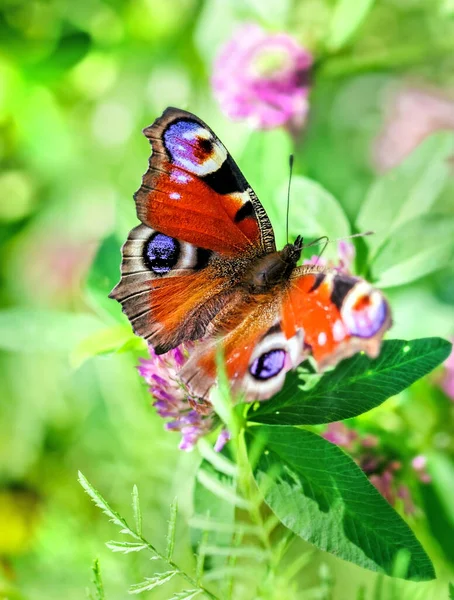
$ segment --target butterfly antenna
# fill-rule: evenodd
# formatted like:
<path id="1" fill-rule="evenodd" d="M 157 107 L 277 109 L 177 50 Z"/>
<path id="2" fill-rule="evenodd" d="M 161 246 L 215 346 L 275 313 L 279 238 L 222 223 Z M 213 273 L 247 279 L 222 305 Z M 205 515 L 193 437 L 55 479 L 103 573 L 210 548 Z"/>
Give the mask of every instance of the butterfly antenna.
<path id="1" fill-rule="evenodd" d="M 365 232 L 357 233 L 346 237 L 338 238 L 329 241 L 332 242 L 337 242 L 346 240 L 354 238 L 363 237 L 367 236 L 372 235 L 376 232 L 373 231 L 367 231 Z"/>
<path id="2" fill-rule="evenodd" d="M 294 155 L 292 153 L 289 157 L 289 177 L 287 197 L 287 201 L 286 222 L 286 237 L 287 243 L 286 241 L 287 245 L 289 241 L 289 214 L 290 194 L 291 184 L 293 168 L 294 159 Z"/>
<path id="3" fill-rule="evenodd" d="M 315 264 L 317 264 L 319 260 L 324 252 L 328 244 L 331 240 L 326 236 L 321 236 L 321 237 L 314 240 L 305 246 L 305 247 L 309 247 L 317 245 L 323 243 L 324 245 L 320 253 L 318 254 L 317 259 Z"/>
<path id="4" fill-rule="evenodd" d="M 369 236 L 375 233 L 372 231 L 368 231 L 366 232 L 358 233 L 345 237 L 333 239 L 329 239 L 328 236 L 322 236 L 314 240 L 304 247 L 309 247 L 321 244 L 323 243 L 324 245 L 320 253 L 318 254 L 317 259 L 315 264 L 317 264 L 322 255 L 325 251 L 329 243 L 332 243 L 346 240 L 354 238 Z"/>

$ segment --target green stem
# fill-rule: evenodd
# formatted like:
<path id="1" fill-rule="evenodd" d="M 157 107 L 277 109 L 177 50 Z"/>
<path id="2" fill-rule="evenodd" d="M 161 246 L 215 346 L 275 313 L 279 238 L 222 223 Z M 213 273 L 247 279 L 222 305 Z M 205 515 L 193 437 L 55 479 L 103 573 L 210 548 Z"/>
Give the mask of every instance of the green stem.
<path id="1" fill-rule="evenodd" d="M 245 431 L 244 427 L 234 439 L 238 469 L 238 476 L 237 483 L 239 493 L 248 500 L 249 506 L 249 515 L 253 524 L 256 525 L 259 532 L 259 538 L 264 548 L 267 552 L 269 559 L 267 567 L 267 574 L 264 581 L 260 585 L 258 591 L 263 591 L 268 594 L 274 587 L 270 584 L 274 578 L 275 574 L 273 555 L 273 547 L 270 540 L 270 533 L 267 529 L 263 518 L 260 509 L 262 502 L 259 490 L 258 490 L 254 479 L 251 465 L 249 460 L 245 438 Z"/>

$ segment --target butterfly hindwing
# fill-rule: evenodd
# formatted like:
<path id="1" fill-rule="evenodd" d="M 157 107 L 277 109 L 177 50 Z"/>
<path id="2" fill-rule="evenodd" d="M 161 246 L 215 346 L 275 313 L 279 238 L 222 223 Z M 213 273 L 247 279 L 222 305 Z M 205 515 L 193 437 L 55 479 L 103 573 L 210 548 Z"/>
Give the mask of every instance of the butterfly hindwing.
<path id="1" fill-rule="evenodd" d="M 190 113 L 169 107 L 158 120 L 143 131 L 150 141 L 153 149 L 149 169 L 143 178 L 142 184 L 135 196 L 138 216 L 144 224 L 171 237 L 180 239 L 227 256 L 234 256 L 254 248 L 258 254 L 275 251 L 274 234 L 269 220 L 262 206 L 229 153 L 211 129 L 202 121 Z"/>
<path id="2" fill-rule="evenodd" d="M 340 360 L 362 350 L 372 357 L 377 356 L 383 335 L 389 328 L 391 324 L 390 310 L 387 302 L 381 292 L 363 279 L 332 270 L 313 272 L 312 266 L 304 266 L 295 269 L 290 280 L 290 284 L 283 298 L 282 311 L 282 326 L 286 336 L 290 337 L 301 328 L 304 332 L 304 342 L 307 349 L 321 369 L 337 364 Z"/>
<path id="3" fill-rule="evenodd" d="M 294 368 L 309 356 L 313 357 L 320 370 L 336 365 L 339 361 L 361 350 L 374 358 L 378 353 L 382 337 L 390 325 L 390 313 L 388 305 L 382 294 L 365 280 L 331 270 L 318 269 L 311 266 L 297 268 L 286 286 L 263 295 L 252 309 L 245 306 L 243 316 L 233 329 L 227 332 L 221 343 L 227 371 L 233 390 L 244 395 L 248 401 L 268 399 L 281 388 L 287 371 Z M 194 395 L 205 395 L 216 380 L 216 342 L 197 348 L 183 369 L 182 376 Z"/>
<path id="4" fill-rule="evenodd" d="M 140 225 L 131 231 L 123 247 L 122 274 L 121 280 L 110 295 L 119 301 L 128 317 L 135 332 L 156 348 L 157 353 L 163 353 L 185 341 L 201 338 L 208 324 L 228 299 L 228 280 L 220 275 L 218 270 L 210 265 L 212 252 L 189 243 L 163 234 L 144 225 Z"/>

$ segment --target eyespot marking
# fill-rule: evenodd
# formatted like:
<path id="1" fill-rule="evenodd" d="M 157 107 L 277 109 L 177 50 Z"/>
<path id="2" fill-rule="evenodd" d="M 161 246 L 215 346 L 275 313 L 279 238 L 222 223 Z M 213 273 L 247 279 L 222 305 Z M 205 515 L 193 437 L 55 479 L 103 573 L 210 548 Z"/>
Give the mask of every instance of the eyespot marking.
<path id="1" fill-rule="evenodd" d="M 197 248 L 196 261 L 194 269 L 199 270 L 205 268 L 208 264 L 212 253 L 211 251 L 203 248 Z"/>
<path id="2" fill-rule="evenodd" d="M 285 365 L 286 353 L 283 349 L 272 349 L 262 354 L 253 361 L 249 368 L 250 373 L 256 380 L 263 381 L 267 380 L 276 376 L 281 372 Z"/>
<path id="3" fill-rule="evenodd" d="M 176 165 L 190 172 L 202 177 L 207 175 L 219 169 L 227 157 L 227 152 L 223 145 L 215 138 L 210 131 L 195 121 L 188 119 L 181 119 L 171 123 L 164 132 L 163 137 L 164 145 L 172 162 Z"/>
<path id="4" fill-rule="evenodd" d="M 169 272 L 178 262 L 180 254 L 180 243 L 175 239 L 158 232 L 154 232 L 150 237 L 148 242 L 144 245 L 144 260 L 149 269 L 158 275 L 163 275 Z"/>
<path id="5" fill-rule="evenodd" d="M 386 301 L 383 296 L 378 290 L 374 289 L 365 281 L 356 285 L 346 296 L 342 306 L 341 312 L 342 320 L 350 335 L 365 338 L 371 338 L 381 329 L 388 317 L 389 308 Z"/>

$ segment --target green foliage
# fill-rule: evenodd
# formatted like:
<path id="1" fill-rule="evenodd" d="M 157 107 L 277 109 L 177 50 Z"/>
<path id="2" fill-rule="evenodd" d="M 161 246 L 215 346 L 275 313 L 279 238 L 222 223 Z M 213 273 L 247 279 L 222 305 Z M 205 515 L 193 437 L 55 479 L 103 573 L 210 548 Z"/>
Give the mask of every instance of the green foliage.
<path id="1" fill-rule="evenodd" d="M 347 237 L 351 232 L 350 224 L 339 202 L 329 192 L 316 182 L 296 174 L 292 179 L 291 186 L 291 197 L 296 200 L 290 204 L 290 217 L 289 221 L 290 239 L 294 236 L 301 235 L 306 239 L 322 237 L 328 230 L 332 239 Z M 278 191 L 278 202 L 280 206 L 285 206 L 287 191 L 285 185 Z M 335 243 L 329 248 L 332 257 L 336 250 Z"/>
<path id="2" fill-rule="evenodd" d="M 172 560 L 175 544 L 176 525 L 177 515 L 177 499 L 175 498 L 170 507 L 170 518 L 168 524 L 167 540 L 166 555 L 167 560 Z"/>
<path id="3" fill-rule="evenodd" d="M 388 398 L 397 394 L 431 371 L 448 357 L 452 347 L 450 343 L 440 338 L 427 338 L 413 341 L 391 340 L 384 342 L 379 356 L 374 360 L 363 354 L 358 354 L 341 362 L 335 369 L 325 374 L 314 387 L 305 392 L 302 384 L 307 374 L 295 372 L 288 373 L 284 388 L 267 402 L 255 404 L 248 414 L 248 419 L 253 422 L 287 425 L 313 425 L 351 418 L 378 406 Z M 244 410 L 244 406 L 240 406 L 239 411 Z"/>
<path id="4" fill-rule="evenodd" d="M 195 516 L 189 521 L 192 528 L 203 533 L 199 536 L 198 555 L 205 565 L 203 581 L 212 582 L 218 586 L 222 599 L 229 600 L 236 598 L 243 585 L 248 589 L 247 598 L 261 598 L 268 600 L 282 599 L 297 600 L 302 588 L 294 584 L 301 572 L 310 562 L 311 552 L 306 549 L 294 557 L 291 552 L 294 535 L 281 526 L 279 520 L 273 513 L 265 517 L 263 513 L 263 497 L 254 483 L 242 435 L 238 433 L 233 442 L 235 449 L 232 459 L 223 456 L 224 473 L 216 472 L 207 461 L 203 461 L 198 470 L 194 499 Z M 309 588 L 305 584 L 304 589 L 310 594 L 319 594 L 323 588 L 319 586 Z M 253 566 L 252 570 L 243 568 L 245 561 Z"/>
<path id="5" fill-rule="evenodd" d="M 112 523 L 120 527 L 120 533 L 131 537 L 137 541 L 132 542 L 114 541 L 107 542 L 106 546 L 112 551 L 127 554 L 139 552 L 146 550 L 151 553 L 151 559 L 161 561 L 170 569 L 156 573 L 151 577 L 145 577 L 143 581 L 130 586 L 128 594 L 137 594 L 149 591 L 166 584 L 176 575 L 184 579 L 195 589 L 185 591 L 181 594 L 189 594 L 202 593 L 212 600 L 218 600 L 216 596 L 202 586 L 184 570 L 179 568 L 173 561 L 173 553 L 175 542 L 175 531 L 177 511 L 176 501 L 173 502 L 170 508 L 170 517 L 167 538 L 167 547 L 165 553 L 162 553 L 143 537 L 141 531 L 142 518 L 140 512 L 138 491 L 137 486 L 133 486 L 132 499 L 132 507 L 136 526 L 135 530 L 130 527 L 125 519 L 119 513 L 112 509 L 108 503 L 79 471 L 79 482 L 94 503 L 107 516 Z"/>
<path id="6" fill-rule="evenodd" d="M 148 577 L 142 582 L 132 585 L 129 590 L 129 594 L 137 594 L 153 590 L 157 587 L 163 585 L 172 579 L 177 573 L 176 571 L 166 571 L 154 576 L 150 578 Z"/>
<path id="7" fill-rule="evenodd" d="M 134 484 L 132 492 L 132 504 L 134 520 L 137 533 L 141 536 L 142 534 L 142 515 L 140 507 L 140 503 L 138 489 Z M 176 510 L 176 504 L 175 506 L 175 512 Z"/>
<path id="8" fill-rule="evenodd" d="M 370 250 L 372 263 L 379 250 L 387 240 L 398 238 L 400 228 L 410 221 L 428 214 L 432 210 L 436 200 L 445 186 L 450 172 L 449 161 L 454 145 L 454 136 L 449 133 L 438 133 L 429 137 L 418 147 L 398 166 L 376 179 L 366 195 L 356 222 L 359 230 L 374 229 L 375 235 L 366 239 Z M 431 239 L 426 242 L 422 231 L 419 245 L 428 249 Z M 405 244 L 405 238 L 400 242 Z"/>
<path id="9" fill-rule="evenodd" d="M 95 587 L 95 596 L 89 591 L 89 598 L 95 600 L 105 600 L 104 586 L 103 586 L 99 561 L 98 559 L 95 559 L 93 563 L 92 569 L 93 575 L 93 583 Z"/>
<path id="10" fill-rule="evenodd" d="M 198 548 L 199 555 L 205 557 L 204 549 L 207 545 L 214 546 L 219 545 L 223 546 L 230 545 L 232 537 L 236 531 L 235 518 L 236 503 L 235 490 L 232 484 L 232 477 L 236 476 L 236 467 L 231 461 L 222 455 L 218 455 L 212 451 L 216 455 L 214 464 L 205 459 L 201 463 L 198 469 L 193 494 L 194 515 L 189 522 L 191 529 L 191 540 L 192 546 Z M 224 566 L 226 561 L 221 558 L 210 558 L 210 570 L 216 567 Z M 207 454 L 204 448 L 209 445 L 202 440 L 199 444 L 203 456 Z M 219 464 L 218 458 L 222 458 L 222 464 Z"/>
<path id="11" fill-rule="evenodd" d="M 120 271 L 119 266 L 121 259 L 121 255 L 119 252 L 121 245 L 121 240 L 115 235 L 110 235 L 103 240 L 98 249 L 93 261 L 86 283 L 86 291 L 87 299 L 96 311 L 111 319 L 113 318 L 113 322 L 117 322 L 121 314 L 121 310 L 118 304 L 113 302 L 108 297 L 113 288 L 118 282 L 120 278 Z"/>
<path id="12" fill-rule="evenodd" d="M 419 580 L 432 579 L 435 575 L 431 562 L 412 532 L 372 485 L 356 464 L 340 449 L 312 432 L 287 426 L 259 426 L 250 428 L 250 433 L 254 438 L 261 437 L 265 448 L 254 471 L 254 475 L 267 503 L 273 511 L 290 530 L 322 549 L 334 553 L 339 557 L 370 569 L 392 574 L 397 553 L 403 548 L 411 554 L 407 573 L 400 573 L 401 577 Z"/>
<path id="13" fill-rule="evenodd" d="M 405 223 L 394 232 L 392 237 L 386 240 L 378 252 L 371 266 L 372 275 L 378 286 L 386 288 L 405 284 L 450 265 L 454 257 L 454 222 L 443 215 L 435 215 L 431 214 L 418 217 Z"/>
<path id="14" fill-rule="evenodd" d="M 70 359 L 71 365 L 75 368 L 79 368 L 82 364 L 96 356 L 100 356 L 117 352 L 135 349 L 140 350 L 143 348 L 143 343 L 137 337 L 133 335 L 129 326 L 125 325 L 114 325 L 107 328 L 103 328 L 90 335 L 86 336 L 73 346 L 72 352 L 70 354 Z"/>
<path id="15" fill-rule="evenodd" d="M 0 348 L 4 350 L 29 353 L 46 352 L 66 352 L 85 339 L 88 335 L 92 335 L 102 327 L 102 322 L 89 313 L 79 313 L 61 312 L 39 309 L 21 308 L 20 307 L 0 310 Z"/>
<path id="16" fill-rule="evenodd" d="M 337 51 L 349 41 L 364 20 L 374 4 L 374 0 L 341 0 L 337 0 L 331 19 L 330 25 L 326 40 L 326 46 L 329 51 Z"/>

